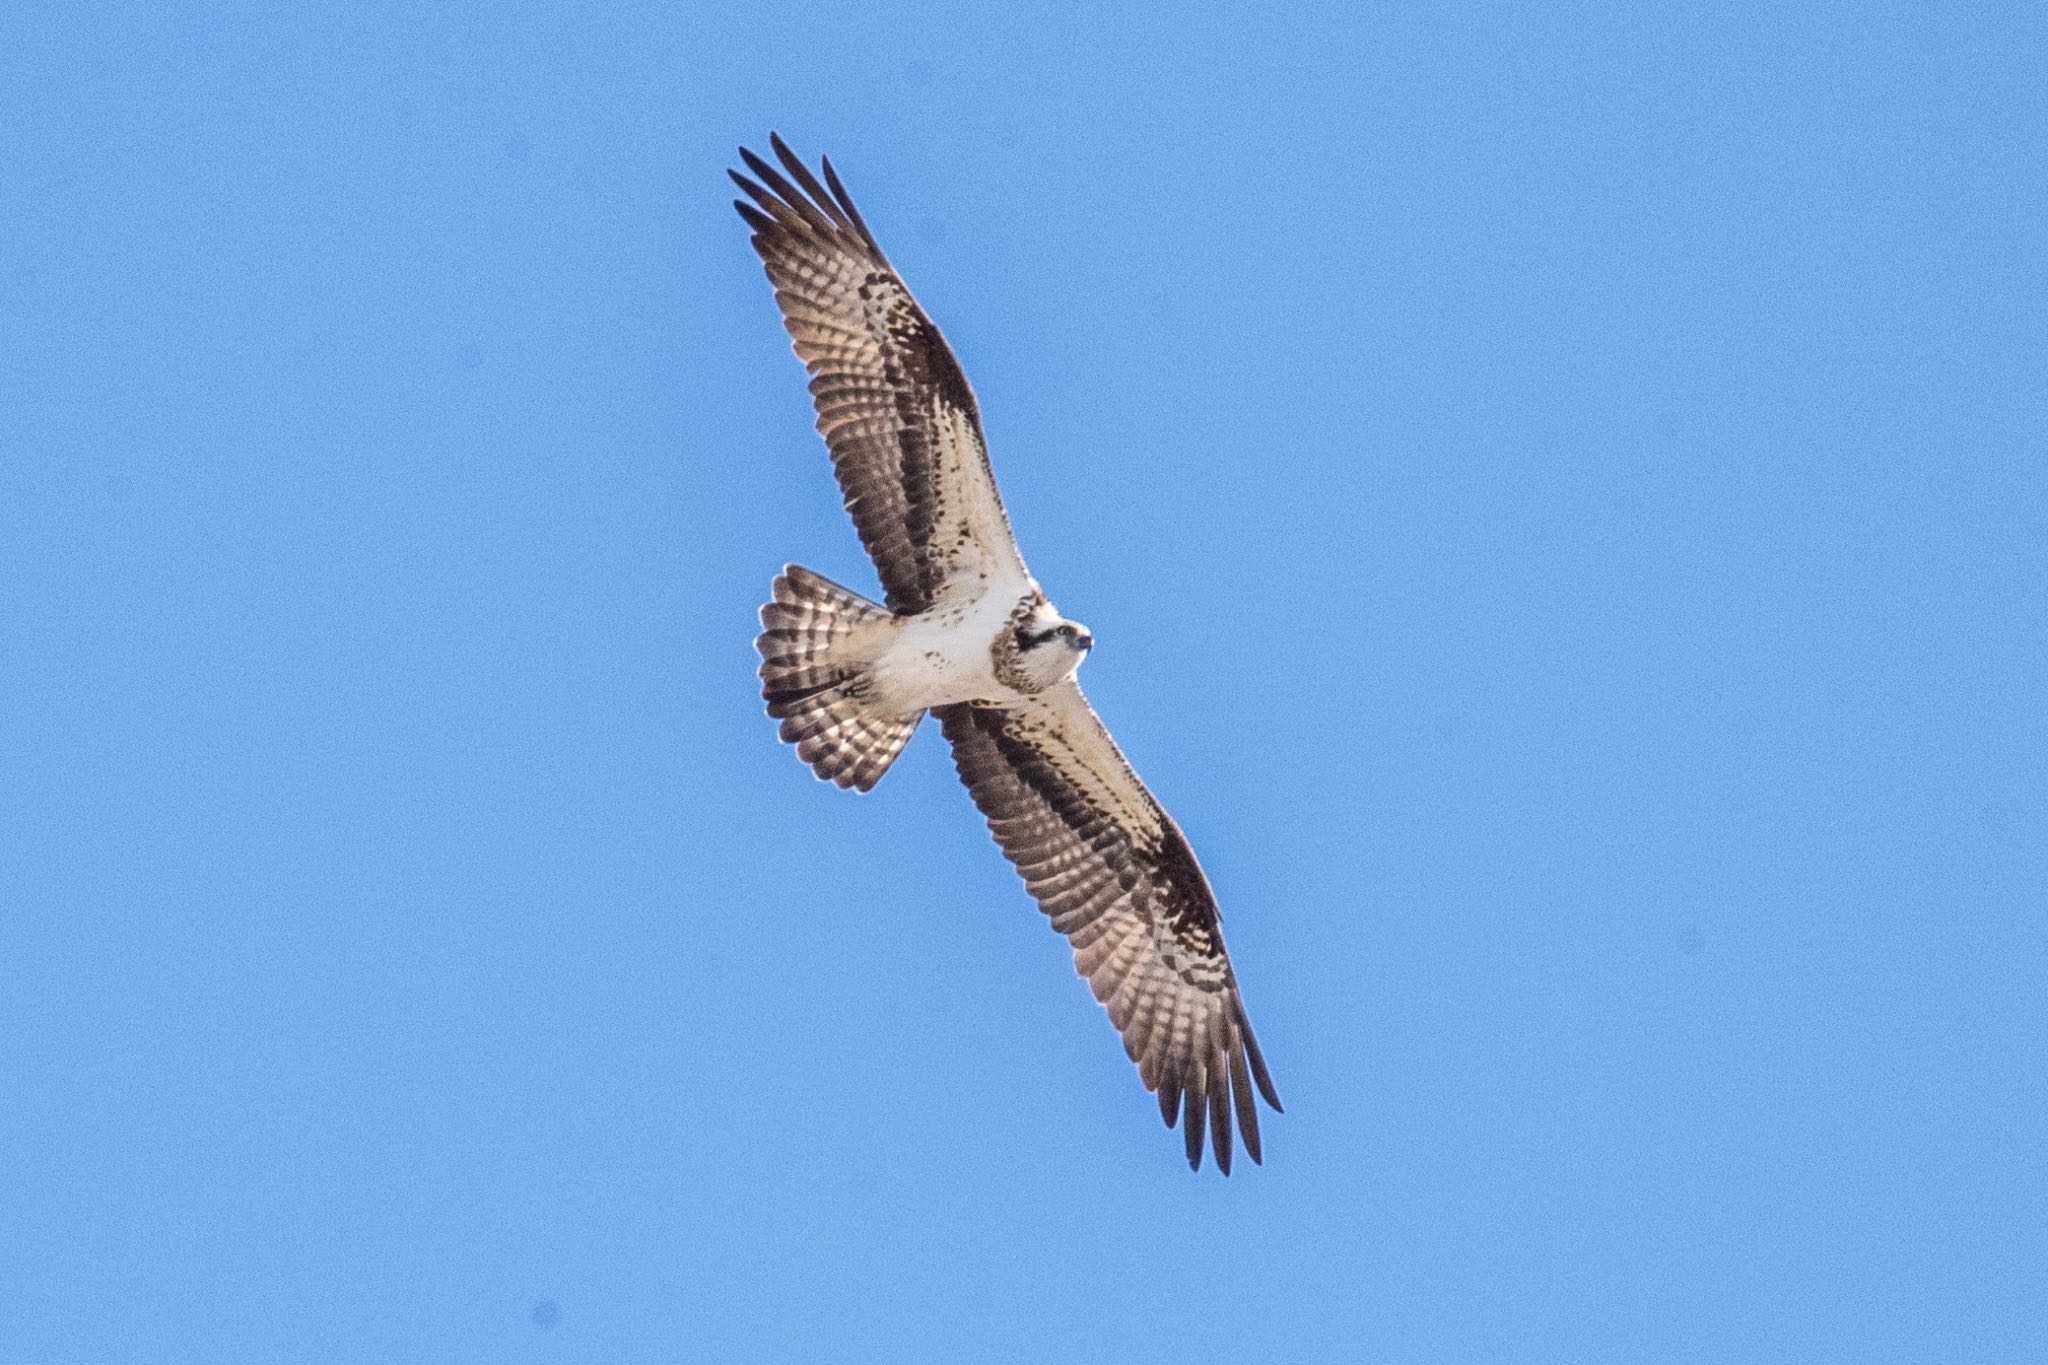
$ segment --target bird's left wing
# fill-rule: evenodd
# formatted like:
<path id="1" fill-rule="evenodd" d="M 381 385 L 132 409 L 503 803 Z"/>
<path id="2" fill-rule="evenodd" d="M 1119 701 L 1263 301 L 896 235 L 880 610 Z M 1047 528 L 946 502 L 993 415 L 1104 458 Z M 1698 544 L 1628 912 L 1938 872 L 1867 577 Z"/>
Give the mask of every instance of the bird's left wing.
<path id="1" fill-rule="evenodd" d="M 771 282 L 794 348 L 809 370 L 818 428 L 826 439 L 848 510 L 882 580 L 889 606 L 898 613 L 921 613 L 942 597 L 958 578 L 977 579 L 972 592 L 999 581 L 1021 589 L 1030 582 L 989 467 L 975 399 L 954 354 L 884 256 L 827 159 L 821 182 L 779 137 L 770 136 L 780 169 L 745 148 L 740 152 L 751 175 L 731 174 L 751 202 L 735 200 Z"/>
<path id="2" fill-rule="evenodd" d="M 1247 1151 L 1256 1163 L 1261 1156 L 1254 1087 L 1276 1111 L 1281 1107 L 1246 1016 L 1223 942 L 1215 899 L 1182 833 L 1138 779 L 1072 678 L 1020 705 L 997 707 L 966 703 L 937 708 L 960 775 L 1003 850 L 1054 927 L 1070 939 L 1077 967 L 1108 1012 L 1169 1126 L 1182 1118 L 1189 1165 L 1199 1168 L 1206 1126 L 1220 1170 L 1231 1169 L 1233 1111 Z"/>

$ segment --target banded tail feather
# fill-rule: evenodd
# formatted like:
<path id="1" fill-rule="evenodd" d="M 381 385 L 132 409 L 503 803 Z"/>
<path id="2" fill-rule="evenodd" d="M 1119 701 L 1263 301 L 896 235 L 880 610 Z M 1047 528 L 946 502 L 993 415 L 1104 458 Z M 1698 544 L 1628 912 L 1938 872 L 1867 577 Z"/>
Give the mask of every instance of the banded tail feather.
<path id="1" fill-rule="evenodd" d="M 773 600 L 760 609 L 763 632 L 754 642 L 762 657 L 760 671 L 768 714 L 781 720 L 779 732 L 820 779 L 864 792 L 871 790 L 895 760 L 923 717 L 923 711 L 902 715 L 878 711 L 866 701 L 873 682 L 868 668 L 895 628 L 895 618 L 885 607 L 794 563 L 773 581 Z"/>

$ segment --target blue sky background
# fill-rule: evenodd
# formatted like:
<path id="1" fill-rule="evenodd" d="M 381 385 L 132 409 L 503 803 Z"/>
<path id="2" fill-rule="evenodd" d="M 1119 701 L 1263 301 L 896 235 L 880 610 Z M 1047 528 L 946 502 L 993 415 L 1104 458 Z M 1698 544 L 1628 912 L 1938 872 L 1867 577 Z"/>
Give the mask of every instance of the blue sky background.
<path id="1" fill-rule="evenodd" d="M 2039 5 L 1351 7 L 1250 18 L 1233 7 L 570 6 L 58 6 L 0 12 L 0 1357 L 10 1361 L 2015 1361 L 2048 1359 L 2048 836 L 2048 472 L 2048 21 Z M 1261 1168 L 1191 1176 L 1097 1009 L 958 789 L 934 727 L 866 800 L 814 783 L 759 712 L 749 639 L 772 573 L 791 558 L 872 590 L 722 170 L 771 127 L 834 161 L 978 386 L 1005 494 L 1037 575 L 1099 638 L 1084 683 L 1217 882 L 1250 1008 L 1285 1100 Z"/>

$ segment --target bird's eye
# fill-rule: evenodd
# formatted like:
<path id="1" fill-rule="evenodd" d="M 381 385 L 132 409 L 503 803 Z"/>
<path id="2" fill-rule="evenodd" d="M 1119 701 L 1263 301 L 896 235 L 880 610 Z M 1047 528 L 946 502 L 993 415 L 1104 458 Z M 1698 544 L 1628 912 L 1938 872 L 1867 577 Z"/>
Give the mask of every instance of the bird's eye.
<path id="1" fill-rule="evenodd" d="M 1072 626 L 1063 624 L 1058 629 L 1058 634 L 1062 637 L 1067 638 L 1071 638 L 1073 634 L 1073 630 Z"/>

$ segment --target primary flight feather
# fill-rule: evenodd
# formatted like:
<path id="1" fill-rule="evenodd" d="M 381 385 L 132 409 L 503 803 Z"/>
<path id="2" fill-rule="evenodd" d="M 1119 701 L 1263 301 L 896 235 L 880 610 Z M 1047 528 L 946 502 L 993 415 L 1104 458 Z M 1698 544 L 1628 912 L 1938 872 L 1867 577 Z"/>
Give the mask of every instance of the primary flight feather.
<path id="1" fill-rule="evenodd" d="M 758 641 L 764 697 L 782 735 L 821 778 L 866 792 L 887 770 L 928 710 L 938 717 L 962 780 L 1033 897 L 1063 935 L 1169 1125 L 1182 1124 L 1189 1165 L 1200 1167 L 1206 1133 L 1219 1170 L 1230 1171 L 1234 1125 L 1253 1161 L 1262 1158 L 1254 1090 L 1276 1111 L 1281 1107 L 1246 1016 L 1223 943 L 1215 899 L 1183 835 L 1125 761 L 1072 676 L 1093 643 L 1087 628 L 1060 616 L 1023 563 L 990 469 L 974 397 L 952 352 L 890 265 L 826 159 L 821 179 L 771 133 L 778 168 L 743 147 L 738 201 L 797 353 L 811 374 L 810 391 L 847 508 L 885 589 L 881 605 L 794 564 L 777 577 Z"/>

